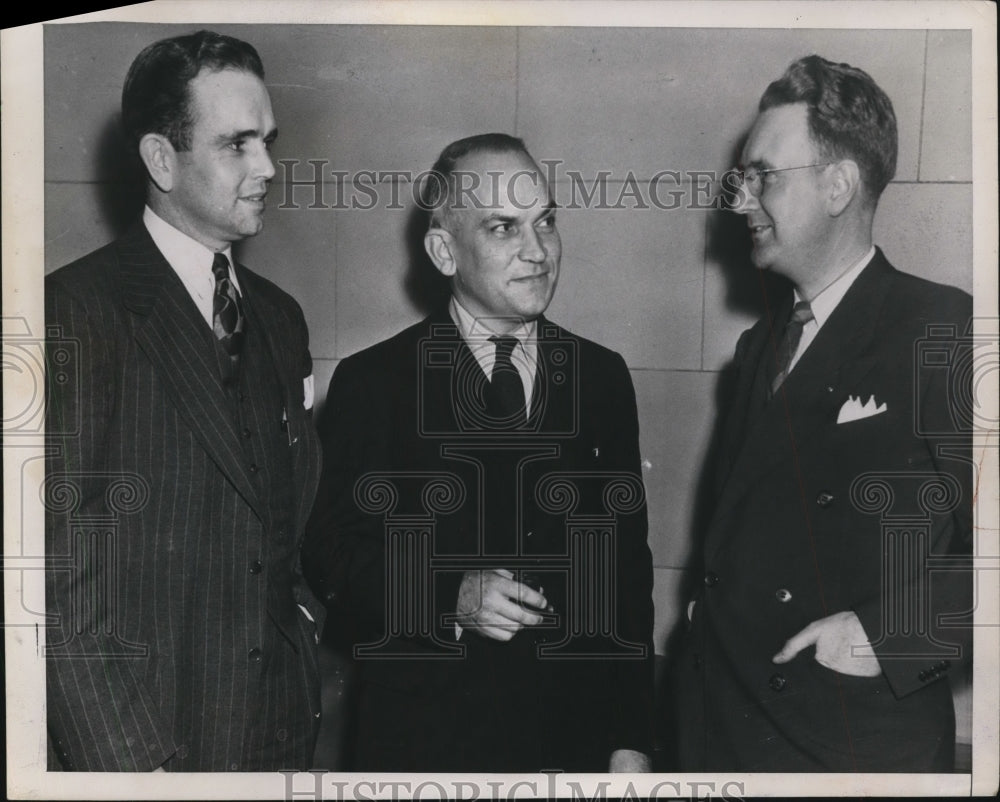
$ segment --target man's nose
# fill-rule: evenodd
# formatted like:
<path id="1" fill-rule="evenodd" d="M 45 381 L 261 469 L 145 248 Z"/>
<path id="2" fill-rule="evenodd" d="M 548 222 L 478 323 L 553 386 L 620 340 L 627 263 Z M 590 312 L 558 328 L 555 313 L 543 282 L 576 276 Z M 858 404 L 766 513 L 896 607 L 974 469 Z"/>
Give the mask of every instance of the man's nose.
<path id="1" fill-rule="evenodd" d="M 752 211 L 756 211 L 760 208 L 758 200 L 750 191 L 745 183 L 739 186 L 735 192 L 730 206 L 730 210 L 738 214 L 746 214 Z"/>
<path id="2" fill-rule="evenodd" d="M 519 256 L 522 261 L 537 263 L 543 262 L 547 256 L 547 251 L 537 233 L 530 225 L 526 230 Z"/>
<path id="3" fill-rule="evenodd" d="M 269 149 L 263 145 L 260 149 L 254 165 L 254 175 L 265 180 L 271 180 L 275 174 L 275 169 Z"/>

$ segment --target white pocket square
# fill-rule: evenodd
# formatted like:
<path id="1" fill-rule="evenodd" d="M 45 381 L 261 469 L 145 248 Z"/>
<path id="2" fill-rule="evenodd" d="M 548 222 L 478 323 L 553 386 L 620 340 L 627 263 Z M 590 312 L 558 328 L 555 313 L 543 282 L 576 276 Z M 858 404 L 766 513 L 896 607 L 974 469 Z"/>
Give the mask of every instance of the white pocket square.
<path id="1" fill-rule="evenodd" d="M 887 404 L 884 402 L 878 406 L 873 395 L 871 395 L 866 403 L 861 404 L 861 397 L 856 397 L 850 396 L 840 409 L 837 420 L 838 424 L 846 423 L 874 416 L 883 413 L 887 411 Z"/>
<path id="2" fill-rule="evenodd" d="M 308 377 L 304 378 L 303 382 L 304 400 L 303 405 L 306 410 L 308 410 L 312 408 L 314 400 L 314 375 L 310 374 Z"/>

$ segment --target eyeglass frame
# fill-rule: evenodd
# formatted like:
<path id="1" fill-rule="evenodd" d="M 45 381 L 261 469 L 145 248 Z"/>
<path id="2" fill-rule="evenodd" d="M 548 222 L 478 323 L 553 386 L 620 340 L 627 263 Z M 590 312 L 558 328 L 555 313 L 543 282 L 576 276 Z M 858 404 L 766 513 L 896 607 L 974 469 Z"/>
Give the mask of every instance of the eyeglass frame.
<path id="1" fill-rule="evenodd" d="M 805 169 L 815 167 L 822 167 L 829 166 L 838 162 L 827 162 L 780 168 L 767 168 L 759 169 L 752 166 L 746 169 L 739 167 L 732 168 L 723 174 L 723 188 L 726 192 L 726 177 L 731 175 L 738 176 L 739 183 L 728 190 L 734 193 L 743 188 L 747 189 L 754 198 L 760 199 L 764 191 L 763 177 L 768 174 Z M 748 172 L 752 172 L 755 176 L 754 183 L 759 179 L 758 191 L 754 191 L 752 184 L 746 177 Z"/>

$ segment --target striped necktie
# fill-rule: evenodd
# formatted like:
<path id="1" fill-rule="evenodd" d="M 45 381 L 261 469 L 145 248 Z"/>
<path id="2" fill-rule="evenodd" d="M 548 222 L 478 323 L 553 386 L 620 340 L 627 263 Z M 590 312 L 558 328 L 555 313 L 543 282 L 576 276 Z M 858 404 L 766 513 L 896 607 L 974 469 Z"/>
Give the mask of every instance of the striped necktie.
<path id="1" fill-rule="evenodd" d="M 771 396 L 775 394 L 787 376 L 793 359 L 799 344 L 805 323 L 815 319 L 808 301 L 802 301 L 795 304 L 791 317 L 787 324 L 776 353 L 776 372 L 770 383 L 769 387 Z"/>
<path id="2" fill-rule="evenodd" d="M 216 253 L 213 261 L 212 270 L 215 280 L 215 289 L 213 297 L 213 327 L 215 334 L 223 348 L 229 355 L 235 366 L 238 362 L 244 336 L 245 320 L 240 297 L 229 276 L 229 261 L 223 253 Z"/>

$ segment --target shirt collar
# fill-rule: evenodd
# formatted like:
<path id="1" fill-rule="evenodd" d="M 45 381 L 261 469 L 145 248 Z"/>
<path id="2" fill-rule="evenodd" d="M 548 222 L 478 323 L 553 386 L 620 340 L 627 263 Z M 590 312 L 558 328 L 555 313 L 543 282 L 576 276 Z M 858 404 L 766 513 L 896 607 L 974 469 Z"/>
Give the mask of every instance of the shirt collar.
<path id="1" fill-rule="evenodd" d="M 874 244 L 859 261 L 832 283 L 820 292 L 809 304 L 814 317 L 817 328 L 822 326 L 831 315 L 850 287 L 875 255 L 875 249 Z M 794 293 L 794 299 L 797 304 L 803 299 L 796 289 Z"/>
<path id="2" fill-rule="evenodd" d="M 144 207 L 143 222 L 155 244 L 172 268 L 187 286 L 190 282 L 208 280 L 214 289 L 214 279 L 211 268 L 216 253 L 161 218 L 148 205 Z M 229 262 L 230 279 L 239 292 L 240 288 L 233 266 L 231 246 L 227 246 L 222 252 Z"/>
<path id="3" fill-rule="evenodd" d="M 479 345 L 496 334 L 487 325 L 489 318 L 477 318 L 472 316 L 453 295 L 450 300 L 449 309 L 450 316 L 458 328 L 463 338 L 470 346 Z M 536 347 L 537 320 L 522 322 L 507 334 L 516 337 L 527 354 Z"/>

